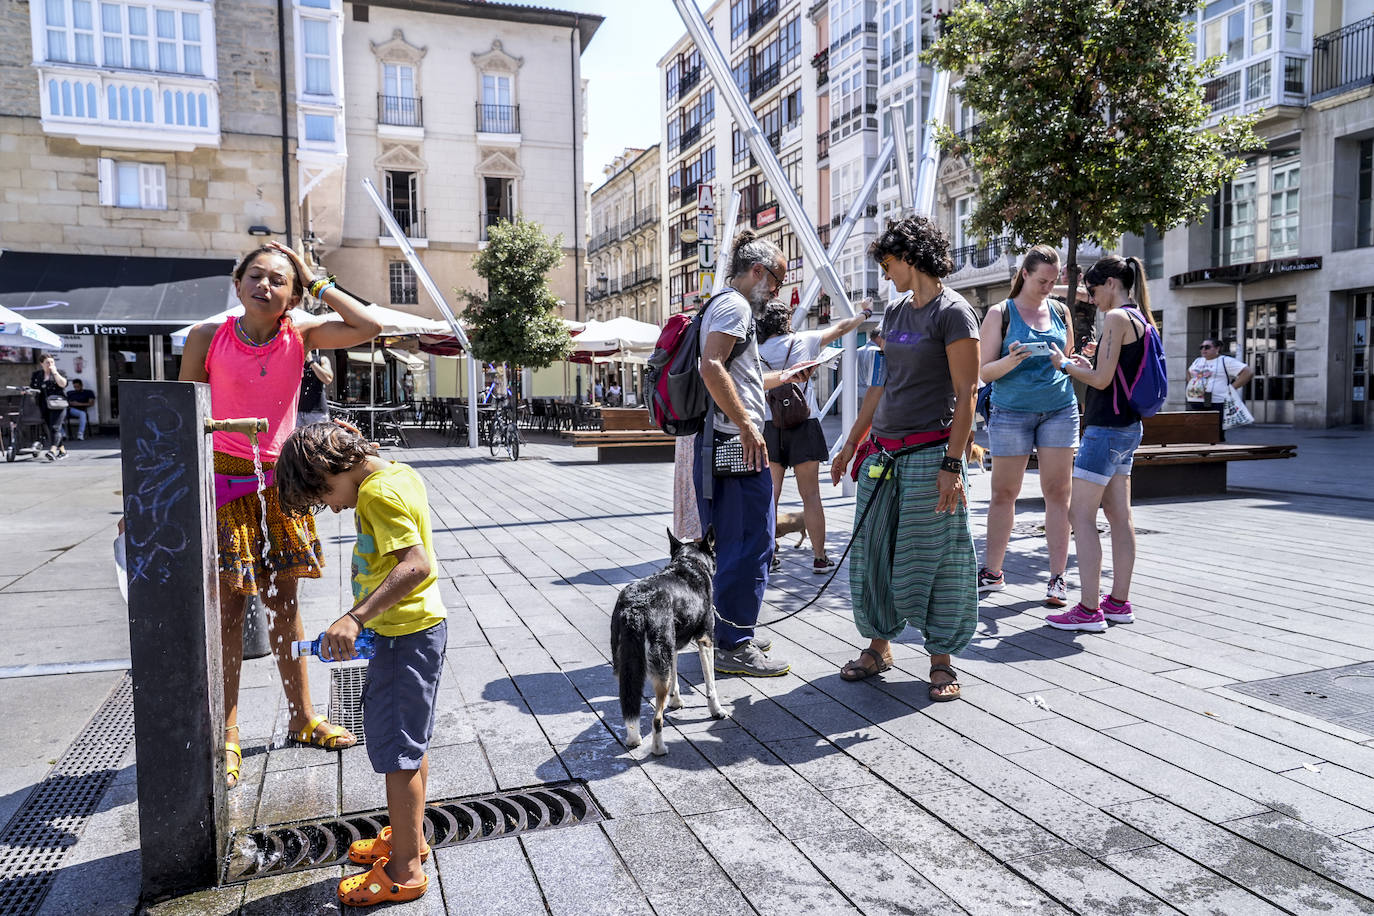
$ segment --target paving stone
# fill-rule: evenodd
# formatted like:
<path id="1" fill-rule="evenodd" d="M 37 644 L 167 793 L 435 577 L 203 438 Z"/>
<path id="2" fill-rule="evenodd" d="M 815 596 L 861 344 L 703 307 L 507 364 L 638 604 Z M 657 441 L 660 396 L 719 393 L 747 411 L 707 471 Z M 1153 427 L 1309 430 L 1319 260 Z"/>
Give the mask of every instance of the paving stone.
<path id="1" fill-rule="evenodd" d="M 1246 891 L 1242 888 L 1166 846 L 1155 845 L 1144 848 L 1114 853 L 1101 859 L 1102 863 L 1189 916 L 1220 916 L 1224 914 L 1244 914 L 1248 916 L 1279 916 L 1284 912 Z"/>
<path id="2" fill-rule="evenodd" d="M 566 780 L 570 778 L 553 746 L 545 742 L 511 742 L 485 737 L 480 742 L 497 785 L 502 790 Z"/>
<path id="3" fill-rule="evenodd" d="M 340 813 L 339 804 L 340 769 L 336 758 L 335 765 L 268 771 L 264 774 L 257 816 L 259 824 L 272 824 L 335 816 Z"/>
<path id="4" fill-rule="evenodd" d="M 1042 889 L 1079 913 L 1135 914 L 1175 913 L 1179 911 L 1092 858 L 1077 850 L 1068 850 L 1021 857 L 1009 862 L 1009 866 Z"/>
<path id="5" fill-rule="evenodd" d="M 496 916 L 524 916 L 545 911 L 542 895 L 519 839 L 512 837 L 437 849 L 435 855 L 443 898 L 449 913 L 469 913 Z"/>
<path id="6" fill-rule="evenodd" d="M 873 772 L 826 739 L 818 737 L 801 738 L 770 742 L 765 746 L 815 788 L 822 791 L 856 786 L 877 784 L 880 780 Z"/>
<path id="7" fill-rule="evenodd" d="M 651 914 L 652 910 L 605 834 L 594 824 L 560 830 L 527 834 L 520 838 L 552 916 L 584 916 L 591 913 L 619 916 L 623 914 Z"/>
<path id="8" fill-rule="evenodd" d="M 931 813 L 886 785 L 833 791 L 830 795 L 852 818 L 972 916 L 1004 916 L 1010 912 L 1048 916 L 1067 912 L 1059 905 Z"/>
<path id="9" fill-rule="evenodd" d="M 1374 853 L 1287 816 L 1275 812 L 1228 822 L 1225 827 L 1278 854 L 1369 898 L 1374 899 Z"/>
<path id="10" fill-rule="evenodd" d="M 766 916 L 788 916 L 801 913 L 822 914 L 859 913 L 831 884 L 799 850 L 768 823 L 762 815 L 750 808 L 736 808 L 691 816 L 685 819 L 693 833 L 725 871 L 757 912 Z"/>
<path id="11" fill-rule="evenodd" d="M 609 817 L 620 818 L 672 810 L 672 806 L 644 772 L 639 761 L 629 755 L 619 741 L 609 739 L 581 742 L 560 748 L 558 752 L 562 762 L 573 777 L 584 780 L 599 805 Z"/>
<path id="12" fill-rule="evenodd" d="M 797 843 L 798 847 L 819 870 L 865 914 L 931 914 L 944 914 L 952 908 L 953 902 L 877 839 L 863 829 L 853 828 L 804 838 Z"/>
<path id="13" fill-rule="evenodd" d="M 1294 913 L 1334 912 L 1343 913 L 1374 913 L 1374 901 L 1351 892 L 1283 857 L 1276 855 L 1161 798 L 1113 806 L 1109 812 L 1196 862 L 1209 868 L 1275 905 Z"/>
<path id="14" fill-rule="evenodd" d="M 737 807 L 748 804 L 739 791 L 679 732 L 676 736 L 664 735 L 669 744 L 669 754 L 662 757 L 643 757 L 642 770 L 681 817 Z"/>
<path id="15" fill-rule="evenodd" d="M 603 828 L 657 914 L 681 916 L 715 916 L 753 911 L 739 890 L 683 821 L 671 812 L 625 817 L 605 822 Z"/>
<path id="16" fill-rule="evenodd" d="M 1060 787 L 1071 795 L 1097 807 L 1101 807 L 1153 797 L 1150 793 L 1094 765 L 1085 765 L 1084 762 L 1054 747 L 1008 755 L 1008 761 Z"/>
<path id="17" fill-rule="evenodd" d="M 1223 785 L 1270 808 L 1290 814 L 1300 820 L 1333 833 L 1341 833 L 1374 826 L 1374 813 L 1312 789 L 1244 760 L 1207 747 L 1195 741 L 1149 723 L 1110 729 L 1111 736 L 1155 755 L 1178 761 L 1182 768 Z"/>
<path id="18" fill-rule="evenodd" d="M 895 737 L 875 729 L 871 732 L 851 737 L 839 736 L 834 740 L 838 746 L 884 780 L 912 795 L 921 795 L 968 787 L 964 780 L 941 765 Z"/>
<path id="19" fill-rule="evenodd" d="M 916 800 L 925 808 L 996 858 L 1005 860 L 1052 850 L 1067 850 L 1065 842 L 995 798 L 977 789 L 919 795 Z"/>

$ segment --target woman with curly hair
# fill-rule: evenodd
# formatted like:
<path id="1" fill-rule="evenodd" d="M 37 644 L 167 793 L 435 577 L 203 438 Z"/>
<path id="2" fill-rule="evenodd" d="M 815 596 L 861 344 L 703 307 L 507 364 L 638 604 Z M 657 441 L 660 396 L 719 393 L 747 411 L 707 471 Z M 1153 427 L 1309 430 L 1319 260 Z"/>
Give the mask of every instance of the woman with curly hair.
<path id="1" fill-rule="evenodd" d="M 837 483 L 858 452 L 855 474 L 859 484 L 850 570 L 851 593 L 856 626 L 871 644 L 840 671 L 845 680 L 860 680 L 892 667 L 890 643 L 909 624 L 921 630 L 931 659 L 929 697 L 934 703 L 958 699 L 960 687 L 950 658 L 971 640 L 977 622 L 977 561 L 968 514 L 963 454 L 971 433 L 979 367 L 979 322 L 971 305 L 940 281 L 952 271 L 947 241 L 930 220 L 916 215 L 891 224 L 868 251 L 904 298 L 886 309 L 880 331 L 885 343 L 885 378 L 870 387 L 844 447 L 831 466 L 832 483 Z"/>

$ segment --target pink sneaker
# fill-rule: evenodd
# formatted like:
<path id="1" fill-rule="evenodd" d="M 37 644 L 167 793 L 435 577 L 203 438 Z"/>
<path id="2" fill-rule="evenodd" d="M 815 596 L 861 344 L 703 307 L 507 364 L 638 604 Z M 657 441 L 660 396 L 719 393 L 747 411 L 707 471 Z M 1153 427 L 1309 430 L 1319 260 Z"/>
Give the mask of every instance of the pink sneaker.
<path id="1" fill-rule="evenodd" d="M 1057 629 L 1096 632 L 1105 632 L 1108 628 L 1103 613 L 1098 609 L 1087 609 L 1080 602 L 1066 613 L 1046 616 L 1046 621 L 1048 625 Z"/>
<path id="2" fill-rule="evenodd" d="M 1110 594 L 1102 598 L 1100 608 L 1105 619 L 1113 623 L 1124 624 L 1134 623 L 1134 617 L 1130 600 L 1117 602 Z"/>

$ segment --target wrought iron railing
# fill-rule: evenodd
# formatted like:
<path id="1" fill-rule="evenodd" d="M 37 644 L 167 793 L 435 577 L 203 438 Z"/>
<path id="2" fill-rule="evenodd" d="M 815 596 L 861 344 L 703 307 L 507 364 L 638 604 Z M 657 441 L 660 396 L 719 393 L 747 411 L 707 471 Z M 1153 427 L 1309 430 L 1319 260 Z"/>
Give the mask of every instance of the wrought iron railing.
<path id="1" fill-rule="evenodd" d="M 386 125 L 408 127 L 423 127 L 422 103 L 420 98 L 379 94 L 377 98 L 378 102 L 378 123 Z"/>
<path id="2" fill-rule="evenodd" d="M 992 266 L 1012 252 L 1013 239 L 1009 237 L 1000 237 L 983 244 L 968 245 L 953 249 L 950 253 L 954 264 L 954 272 L 956 273 L 966 268 L 982 269 Z"/>
<path id="3" fill-rule="evenodd" d="M 759 4 L 754 11 L 749 14 L 749 35 L 752 36 L 765 26 L 778 12 L 778 0 L 766 0 L 766 2 Z"/>
<path id="4" fill-rule="evenodd" d="M 391 206 L 391 213 L 407 239 L 420 239 L 427 238 L 425 226 L 426 211 L 422 209 L 408 208 Z M 379 236 L 388 237 L 389 233 L 384 221 L 379 218 Z"/>
<path id="5" fill-rule="evenodd" d="M 1374 17 L 1369 17 L 1319 37 L 1314 40 L 1312 63 L 1312 100 L 1317 100 L 1337 95 L 1347 91 L 1374 83 Z"/>
<path id="6" fill-rule="evenodd" d="M 476 115 L 477 131 L 487 133 L 520 133 L 519 105 L 496 105 L 476 103 Z"/>

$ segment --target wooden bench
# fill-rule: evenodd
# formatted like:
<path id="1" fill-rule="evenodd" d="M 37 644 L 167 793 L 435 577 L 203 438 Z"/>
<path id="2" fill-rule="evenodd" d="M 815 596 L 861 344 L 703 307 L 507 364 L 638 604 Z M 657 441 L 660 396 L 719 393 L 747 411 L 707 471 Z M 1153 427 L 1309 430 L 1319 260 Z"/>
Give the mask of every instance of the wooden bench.
<path id="1" fill-rule="evenodd" d="M 1297 445 L 1264 445 L 1221 442 L 1221 414 L 1215 411 L 1187 411 L 1183 412 L 1163 412 L 1143 420 L 1142 445 L 1135 451 L 1132 478 L 1132 494 L 1134 498 L 1148 498 L 1226 493 L 1227 489 L 1227 465 L 1233 461 L 1274 459 L 1296 457 Z"/>
<path id="2" fill-rule="evenodd" d="M 646 408 L 602 408 L 602 426 L 601 430 L 568 430 L 561 433 L 563 439 L 572 441 L 574 447 L 594 447 L 598 449 L 597 458 L 599 463 L 659 461 L 674 459 L 676 438 L 663 433 L 650 422 Z"/>

